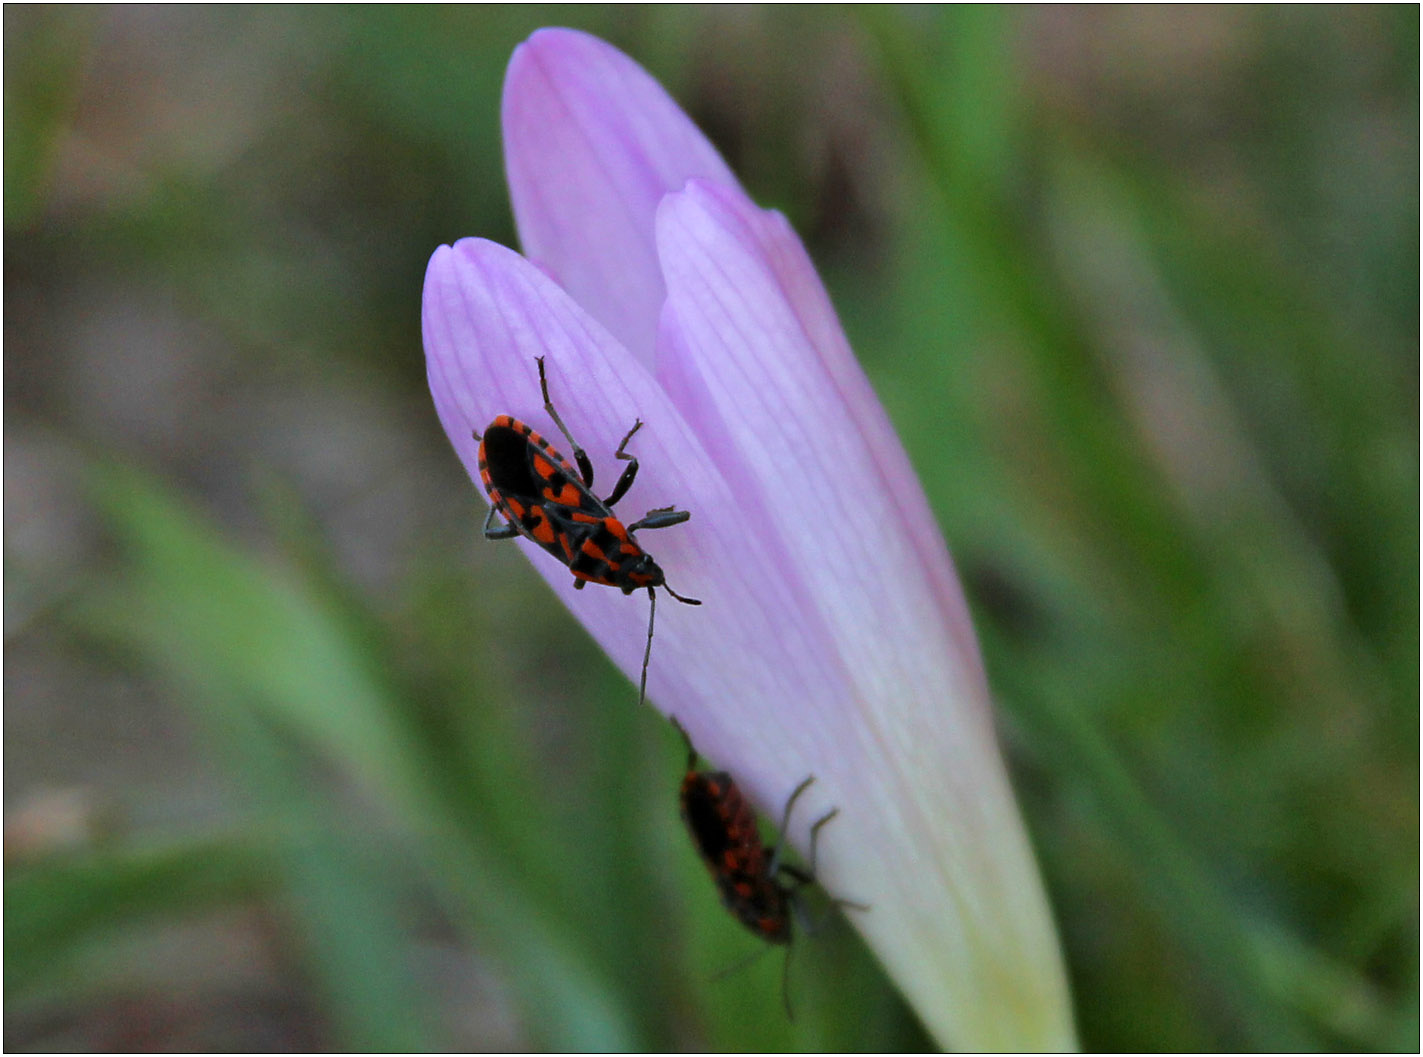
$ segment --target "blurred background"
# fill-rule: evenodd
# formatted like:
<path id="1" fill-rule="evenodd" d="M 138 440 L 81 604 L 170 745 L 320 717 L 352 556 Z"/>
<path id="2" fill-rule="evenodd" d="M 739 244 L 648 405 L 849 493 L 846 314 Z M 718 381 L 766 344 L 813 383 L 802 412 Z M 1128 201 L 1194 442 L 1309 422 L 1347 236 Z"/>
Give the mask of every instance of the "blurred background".
<path id="1" fill-rule="evenodd" d="M 918 1049 L 932 1044 L 843 921 L 801 940 L 790 969 L 795 1023 L 780 1012 L 780 953 L 715 980 L 758 944 L 723 909 L 675 814 L 681 748 L 512 549 L 480 539 L 484 505 L 442 435 L 425 386 L 418 313 L 424 267 L 435 246 L 471 234 L 514 244 L 498 131 L 499 88 L 511 48 L 541 24 L 578 25 L 641 61 L 705 129 L 760 202 L 786 212 L 820 265 L 854 344 L 915 462 L 966 583 L 999 707 L 1003 741 L 1061 928 L 1084 1047 L 1102 1050 L 1415 1050 L 1419 1044 L 1419 140 L 1419 13 L 1417 7 L 964 10 L 805 8 L 32 8 L 4 7 L 4 330 L 5 1048 L 9 1050 Z"/>

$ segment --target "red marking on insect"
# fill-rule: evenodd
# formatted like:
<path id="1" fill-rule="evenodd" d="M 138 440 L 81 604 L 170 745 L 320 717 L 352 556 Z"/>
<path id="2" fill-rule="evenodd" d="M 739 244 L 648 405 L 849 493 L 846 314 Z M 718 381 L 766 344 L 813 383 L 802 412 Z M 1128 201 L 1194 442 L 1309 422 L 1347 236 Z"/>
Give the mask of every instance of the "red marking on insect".
<path id="1" fill-rule="evenodd" d="M 788 946 L 782 977 L 783 1000 L 788 1017 L 792 1017 L 788 988 L 789 948 L 793 938 L 792 917 L 802 917 L 799 891 L 816 881 L 815 868 L 819 831 L 839 814 L 838 806 L 822 816 L 811 825 L 809 867 L 803 870 L 780 860 L 789 819 L 796 800 L 816 780 L 812 774 L 801 781 L 788 797 L 779 826 L 780 843 L 767 848 L 761 837 L 756 814 L 728 772 L 697 770 L 698 755 L 689 736 L 674 716 L 671 721 L 686 742 L 688 755 L 680 793 L 681 813 L 699 854 L 707 864 L 726 908 L 746 927 L 768 943 Z M 869 906 L 846 899 L 831 898 L 832 905 L 867 911 Z M 808 932 L 813 930 L 802 920 Z"/>
<path id="2" fill-rule="evenodd" d="M 477 439 L 479 443 L 478 464 L 481 481 L 492 503 L 483 531 L 487 539 L 505 539 L 522 534 L 571 569 L 577 589 L 589 582 L 617 587 L 627 594 L 646 587 L 650 598 L 649 626 L 640 680 L 639 703 L 644 699 L 655 618 L 656 587 L 663 587 L 679 602 L 700 606 L 700 600 L 681 596 L 667 585 L 662 570 L 631 535 L 635 530 L 664 528 L 687 521 L 692 514 L 669 507 L 653 509 L 633 524 L 624 526 L 610 508 L 631 488 L 640 466 L 636 457 L 626 452 L 626 445 L 643 425 L 639 418 L 620 442 L 614 457 L 628 463 L 609 497 L 599 500 L 592 491 L 594 472 L 590 459 L 565 426 L 550 399 L 543 357 L 536 358 L 544 407 L 571 447 L 576 467 L 530 426 L 510 415 L 498 415 Z M 494 528 L 496 513 L 504 516 L 506 524 Z"/>

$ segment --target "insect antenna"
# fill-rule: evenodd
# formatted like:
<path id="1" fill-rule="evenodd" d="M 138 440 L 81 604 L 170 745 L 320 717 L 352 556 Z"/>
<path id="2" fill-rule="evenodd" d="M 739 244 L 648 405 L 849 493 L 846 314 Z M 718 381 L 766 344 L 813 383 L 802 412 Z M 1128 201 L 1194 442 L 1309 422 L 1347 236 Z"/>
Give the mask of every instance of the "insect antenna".
<path id="1" fill-rule="evenodd" d="M 645 702 L 647 676 L 650 660 L 655 620 L 656 597 L 654 587 L 648 586 L 650 602 L 649 625 L 640 678 L 639 695 L 639 706 Z M 677 600 L 685 604 L 694 605 L 702 605 L 701 600 L 682 596 L 665 584 L 661 585 Z M 582 586 L 580 581 L 576 586 Z"/>
<path id="2" fill-rule="evenodd" d="M 664 583 L 662 586 L 678 601 L 689 605 L 702 605 L 701 600 L 682 596 L 674 590 Z"/>

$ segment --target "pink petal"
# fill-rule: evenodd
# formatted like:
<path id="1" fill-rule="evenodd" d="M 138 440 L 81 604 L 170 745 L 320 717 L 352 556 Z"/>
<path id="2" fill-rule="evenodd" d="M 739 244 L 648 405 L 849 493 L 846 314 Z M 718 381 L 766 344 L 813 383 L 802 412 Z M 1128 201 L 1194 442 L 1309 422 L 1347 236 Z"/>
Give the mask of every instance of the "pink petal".
<path id="1" fill-rule="evenodd" d="M 524 254 L 548 268 L 565 290 L 645 364 L 651 366 L 663 290 L 653 237 L 653 216 L 663 193 L 680 189 L 690 176 L 709 177 L 734 186 L 737 181 L 710 143 L 644 69 L 603 41 L 572 29 L 540 29 L 515 51 L 506 76 L 502 109 L 507 176 Z"/>
<path id="2" fill-rule="evenodd" d="M 966 1038 L 978 1047 L 994 1036 L 933 1020 L 943 989 L 957 991 L 956 1006 L 1000 1008 L 999 982 L 1007 975 L 1035 1007 L 1057 1009 L 1056 1024 L 1067 1024 L 1066 995 L 1052 959 L 1053 929 L 1002 766 L 968 616 L 917 481 L 847 347 L 803 252 L 782 219 L 758 211 L 737 191 L 693 180 L 684 192 L 666 197 L 658 215 L 658 241 L 668 292 L 659 367 L 668 390 L 754 520 L 745 531 L 783 542 L 781 581 L 810 596 L 804 612 L 816 613 L 855 690 L 851 718 L 828 724 L 846 736 L 815 767 L 839 789 L 855 789 L 855 776 L 877 775 L 843 809 L 836 838 L 853 856 L 826 856 L 826 887 L 873 900 L 876 911 L 852 918 L 943 1038 Z M 995 898 L 964 916 L 931 915 L 927 910 L 988 894 Z M 805 694 L 782 703 L 807 722 L 819 714 L 821 703 Z M 933 846 L 916 847 L 914 833 L 940 833 Z M 941 977 L 922 969 L 935 964 L 954 966 Z"/>
<path id="3" fill-rule="evenodd" d="M 738 192 L 694 180 L 683 193 L 667 197 L 659 214 L 659 242 L 669 289 L 668 318 L 680 327 L 683 356 L 668 355 L 662 368 L 700 437 L 726 439 L 713 450 L 729 455 L 721 467 L 743 497 L 759 497 L 772 522 L 764 530 L 779 538 L 805 541 L 815 556 L 798 562 L 821 610 L 843 615 L 837 648 L 873 680 L 876 670 L 899 679 L 917 669 L 923 686 L 943 686 L 943 643 L 955 643 L 960 696 L 987 704 L 974 636 L 947 554 L 909 463 L 847 346 L 808 259 L 782 218 L 756 209 Z M 888 653 L 863 633 L 864 623 L 909 629 Z M 855 607 L 837 605 L 847 596 L 856 599 Z M 792 560 L 807 552 L 793 547 Z"/>

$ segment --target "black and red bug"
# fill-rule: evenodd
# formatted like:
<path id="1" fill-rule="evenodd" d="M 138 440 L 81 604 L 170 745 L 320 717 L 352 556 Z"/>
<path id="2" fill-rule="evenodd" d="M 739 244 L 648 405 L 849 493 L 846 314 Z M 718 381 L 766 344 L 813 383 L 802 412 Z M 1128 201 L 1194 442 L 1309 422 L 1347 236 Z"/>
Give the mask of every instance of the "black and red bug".
<path id="1" fill-rule="evenodd" d="M 618 587 L 625 595 L 646 587 L 651 605 L 638 699 L 644 700 L 655 618 L 656 587 L 663 587 L 679 602 L 700 606 L 699 600 L 682 596 L 666 585 L 663 571 L 632 535 L 636 530 L 664 528 L 687 521 L 692 514 L 669 507 L 654 509 L 626 527 L 611 509 L 631 488 L 640 466 L 636 457 L 626 451 L 627 444 L 643 425 L 639 418 L 621 440 L 614 457 L 628 463 L 609 497 L 600 499 L 591 491 L 595 473 L 590 459 L 565 426 L 550 398 L 543 356 L 536 359 L 544 408 L 571 448 L 576 468 L 533 428 L 510 415 L 498 415 L 477 439 L 479 473 L 492 505 L 484 527 L 485 538 L 498 540 L 524 535 L 571 569 L 579 590 L 588 582 Z M 501 527 L 493 524 L 497 513 L 507 520 Z"/>
<path id="2" fill-rule="evenodd" d="M 698 754 L 684 728 L 674 717 L 671 721 L 686 742 L 688 756 L 680 791 L 681 813 L 698 852 L 708 867 L 725 906 L 737 920 L 768 943 L 788 946 L 782 974 L 783 999 L 788 1017 L 792 1015 L 788 991 L 789 947 L 793 938 L 792 917 L 802 917 L 799 890 L 816 882 L 815 864 L 820 830 L 840 813 L 837 806 L 818 818 L 811 827 L 809 861 L 804 870 L 782 860 L 786 831 L 795 802 L 815 780 L 813 775 L 803 778 L 787 799 L 778 830 L 780 843 L 768 847 L 761 837 L 756 814 L 729 772 L 698 770 Z M 832 905 L 867 911 L 869 906 L 851 900 L 831 898 Z"/>

